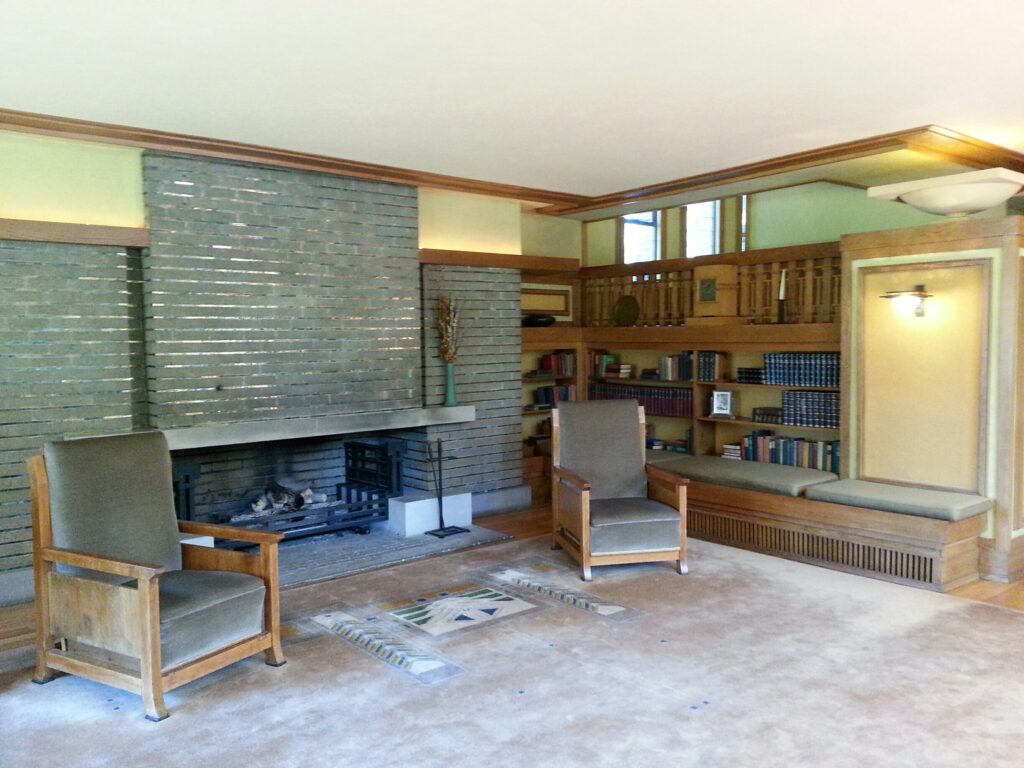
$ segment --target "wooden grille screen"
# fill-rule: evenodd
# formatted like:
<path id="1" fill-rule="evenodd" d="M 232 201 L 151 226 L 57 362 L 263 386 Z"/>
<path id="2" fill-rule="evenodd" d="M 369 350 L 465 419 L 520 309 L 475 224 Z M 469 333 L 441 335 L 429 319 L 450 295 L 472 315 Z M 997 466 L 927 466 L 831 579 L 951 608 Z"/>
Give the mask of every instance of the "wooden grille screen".
<path id="1" fill-rule="evenodd" d="M 688 511 L 688 532 L 695 537 L 809 562 L 821 562 L 841 565 L 853 570 L 869 573 L 875 573 L 912 582 L 931 584 L 935 582 L 934 559 L 924 555 L 904 552 L 888 547 L 855 542 L 792 529 L 695 510 L 691 507 Z"/>

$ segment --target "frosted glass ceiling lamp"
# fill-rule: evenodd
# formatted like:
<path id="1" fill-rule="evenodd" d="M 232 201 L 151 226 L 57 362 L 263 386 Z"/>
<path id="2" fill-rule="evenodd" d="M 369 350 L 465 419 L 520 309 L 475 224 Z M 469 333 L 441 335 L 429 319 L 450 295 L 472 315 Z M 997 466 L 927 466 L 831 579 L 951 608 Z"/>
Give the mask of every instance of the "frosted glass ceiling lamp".
<path id="1" fill-rule="evenodd" d="M 1002 168 L 992 168 L 983 170 L 867 188 L 868 197 L 885 200 L 899 200 L 925 212 L 948 216 L 961 216 L 986 210 L 1006 201 L 1024 187 L 1024 174 Z"/>
<path id="2" fill-rule="evenodd" d="M 926 292 L 925 285 L 919 284 L 914 286 L 913 290 L 890 290 L 880 295 L 881 298 L 893 300 L 893 307 L 898 311 L 908 313 L 912 312 L 917 317 L 925 317 L 925 299 L 933 295 Z"/>

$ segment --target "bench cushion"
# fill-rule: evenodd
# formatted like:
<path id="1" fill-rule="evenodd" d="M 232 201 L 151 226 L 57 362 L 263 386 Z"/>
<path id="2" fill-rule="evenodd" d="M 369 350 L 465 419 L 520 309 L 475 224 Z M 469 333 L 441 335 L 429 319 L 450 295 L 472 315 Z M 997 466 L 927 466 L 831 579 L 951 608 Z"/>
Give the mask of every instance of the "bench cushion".
<path id="1" fill-rule="evenodd" d="M 830 472 L 761 462 L 732 460 L 709 456 L 692 456 L 685 454 L 648 451 L 647 461 L 667 471 L 695 481 L 791 496 L 801 496 L 806 489 L 819 484 L 837 480 L 839 476 Z"/>
<path id="2" fill-rule="evenodd" d="M 992 500 L 978 495 L 907 487 L 859 480 L 845 479 L 808 488 L 805 494 L 807 498 L 817 500 L 955 522 L 970 517 L 988 512 L 992 507 Z"/>

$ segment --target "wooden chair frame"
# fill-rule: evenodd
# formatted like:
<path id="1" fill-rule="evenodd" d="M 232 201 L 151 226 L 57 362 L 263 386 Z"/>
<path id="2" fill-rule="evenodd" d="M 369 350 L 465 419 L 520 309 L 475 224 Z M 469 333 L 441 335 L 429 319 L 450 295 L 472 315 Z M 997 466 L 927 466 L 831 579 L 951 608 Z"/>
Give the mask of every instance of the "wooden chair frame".
<path id="1" fill-rule="evenodd" d="M 590 482 L 560 465 L 560 430 L 559 415 L 556 407 L 552 414 L 552 548 L 565 550 L 581 567 L 582 581 L 592 581 L 592 566 L 648 562 L 675 561 L 677 571 L 681 574 L 688 573 L 687 554 L 687 480 L 650 464 L 645 466 L 648 484 L 648 498 L 661 502 L 677 510 L 680 515 L 680 537 L 678 549 L 617 554 L 595 555 L 590 552 Z M 638 406 L 641 445 L 645 445 L 646 429 L 644 407 Z"/>
<path id="2" fill-rule="evenodd" d="M 268 665 L 279 666 L 285 663 L 280 640 L 280 614 L 277 545 L 283 535 L 219 525 L 179 521 L 180 532 L 242 541 L 260 545 L 258 554 L 182 544 L 183 569 L 229 571 L 259 576 L 265 583 L 264 632 L 168 670 L 162 671 L 158 580 L 165 567 L 100 556 L 54 547 L 50 510 L 49 485 L 44 456 L 38 454 L 27 459 L 32 495 L 37 660 L 33 682 L 49 683 L 58 672 L 78 675 L 141 695 L 148 720 L 159 721 L 168 716 L 163 693 L 262 651 Z M 55 563 L 137 580 L 137 584 L 113 584 L 56 572 Z"/>

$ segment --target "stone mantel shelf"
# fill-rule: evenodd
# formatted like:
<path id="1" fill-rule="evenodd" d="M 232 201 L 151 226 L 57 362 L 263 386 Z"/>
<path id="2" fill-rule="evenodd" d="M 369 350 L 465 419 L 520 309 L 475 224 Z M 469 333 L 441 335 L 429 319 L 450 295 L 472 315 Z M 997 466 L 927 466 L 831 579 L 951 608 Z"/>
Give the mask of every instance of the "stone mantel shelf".
<path id="1" fill-rule="evenodd" d="M 164 430 L 170 449 L 176 451 L 294 439 L 335 436 L 367 432 L 453 424 L 474 421 L 476 417 L 475 406 L 454 406 L 347 414 L 317 417 L 273 419 Z"/>

